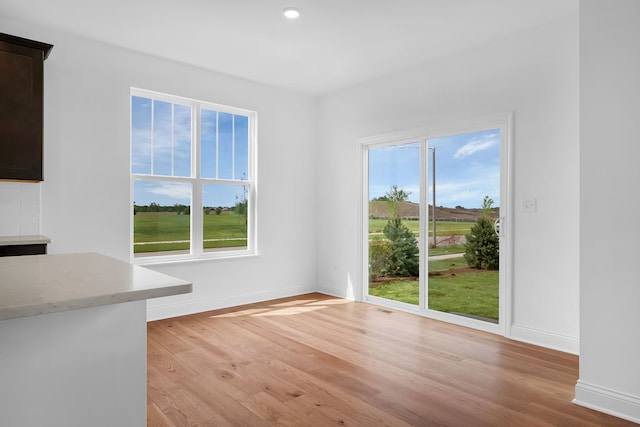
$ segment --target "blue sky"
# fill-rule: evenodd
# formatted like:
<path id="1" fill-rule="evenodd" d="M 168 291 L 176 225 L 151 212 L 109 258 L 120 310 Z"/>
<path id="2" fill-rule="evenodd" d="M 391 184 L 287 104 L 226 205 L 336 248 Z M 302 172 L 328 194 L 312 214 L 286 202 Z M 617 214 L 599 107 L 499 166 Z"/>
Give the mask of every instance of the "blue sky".
<path id="1" fill-rule="evenodd" d="M 192 119 L 192 110 L 190 106 L 133 96 L 132 101 L 132 173 L 180 177 L 191 177 Z M 244 180 L 248 179 L 249 121 L 247 116 L 233 114 L 202 108 L 200 124 L 201 144 L 201 176 L 205 178 L 237 180 Z M 134 202 L 138 205 L 148 205 L 152 202 L 162 205 L 172 206 L 176 204 L 191 205 L 191 188 L 189 184 L 163 181 L 135 180 L 134 185 Z M 231 184 L 204 184 L 203 189 L 203 205 L 213 207 L 233 207 L 245 194 L 247 187 L 243 185 Z"/>
<path id="2" fill-rule="evenodd" d="M 459 135 L 429 140 L 429 147 L 435 147 L 436 155 L 436 205 L 448 207 L 462 206 L 466 208 L 478 208 L 482 206 L 483 198 L 487 195 L 493 199 L 496 207 L 500 204 L 499 190 L 500 180 L 500 139 L 499 130 L 488 130 L 480 132 Z M 369 199 L 383 196 L 393 184 L 411 193 L 408 200 L 419 203 L 419 142 L 394 146 L 369 149 Z M 432 154 L 430 149 L 428 155 L 429 166 L 428 181 L 429 204 L 432 200 L 431 165 Z"/>
<path id="3" fill-rule="evenodd" d="M 494 200 L 494 206 L 499 206 L 500 145 L 498 129 L 429 140 L 429 146 L 436 148 L 436 202 L 437 206 L 474 208 L 481 207 L 483 198 L 487 195 Z M 137 174 L 149 174 L 187 177 L 191 175 L 192 111 L 190 106 L 132 96 L 132 173 Z M 249 124 L 248 117 L 203 108 L 200 122 L 201 144 L 201 173 L 203 178 L 246 180 L 248 173 Z M 395 146 L 369 149 L 369 199 L 383 196 L 393 184 L 411 193 L 408 200 L 419 202 L 419 142 Z M 183 183 L 144 180 L 134 182 L 134 203 L 145 206 L 152 202 L 170 206 L 176 204 L 191 205 L 191 186 Z M 246 186 L 229 184 L 206 184 L 203 189 L 203 205 L 231 207 L 244 196 Z M 431 170 L 428 176 L 429 204 L 432 199 Z M 431 168 L 431 151 L 427 157 Z"/>

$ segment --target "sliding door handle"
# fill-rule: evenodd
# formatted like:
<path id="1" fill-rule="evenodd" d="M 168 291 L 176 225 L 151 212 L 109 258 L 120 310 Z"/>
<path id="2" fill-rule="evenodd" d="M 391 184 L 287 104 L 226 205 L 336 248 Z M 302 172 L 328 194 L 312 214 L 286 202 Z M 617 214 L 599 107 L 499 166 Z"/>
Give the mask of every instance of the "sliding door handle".
<path id="1" fill-rule="evenodd" d="M 503 217 L 499 217 L 495 219 L 493 226 L 495 234 L 499 237 L 502 237 L 501 223 L 504 218 Z"/>

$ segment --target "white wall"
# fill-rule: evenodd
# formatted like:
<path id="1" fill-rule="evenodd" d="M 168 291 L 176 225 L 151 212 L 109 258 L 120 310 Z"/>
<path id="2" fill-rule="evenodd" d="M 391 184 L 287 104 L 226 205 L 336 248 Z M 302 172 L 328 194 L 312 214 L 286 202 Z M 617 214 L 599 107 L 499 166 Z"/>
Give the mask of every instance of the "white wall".
<path id="1" fill-rule="evenodd" d="M 640 52 L 637 47 L 640 36 L 640 3 L 636 0 L 616 0 L 610 1 L 582 0 L 580 8 L 580 70 L 581 74 L 580 127 L 581 134 L 580 155 L 580 301 L 581 305 L 580 352 L 580 379 L 576 387 L 576 403 L 616 415 L 640 423 L 640 341 L 638 328 L 640 324 L 640 269 L 637 244 L 640 236 L 636 227 L 640 204 L 638 198 L 640 146 Z"/>
<path id="2" fill-rule="evenodd" d="M 36 235 L 40 234 L 40 183 L 22 182 L 0 182 L 0 236 L 15 236 Z"/>
<path id="3" fill-rule="evenodd" d="M 130 207 L 129 178 L 129 91 L 132 86 L 254 110 L 258 112 L 258 214 L 259 256 L 229 261 L 212 261 L 156 267 L 160 271 L 194 282 L 194 291 L 192 295 L 150 301 L 150 317 L 168 316 L 275 297 L 303 293 L 315 288 L 315 216 L 314 203 L 315 169 L 316 99 L 271 87 L 250 82 L 41 28 L 0 20 L 3 32 L 55 44 L 50 56 L 45 64 L 44 181 L 41 185 L 41 233 L 52 238 L 49 253 L 96 251 L 123 260 L 129 260 Z M 216 55 L 213 50 L 202 55 Z"/>
<path id="4" fill-rule="evenodd" d="M 358 138 L 389 132 L 431 126 L 498 113 L 515 112 L 514 212 L 515 240 L 513 258 L 513 337 L 572 352 L 578 352 L 578 176 L 578 22 L 576 16 L 484 45 L 321 98 L 319 106 L 320 142 L 318 152 L 318 218 L 331 218 L 331 223 L 325 220 L 318 222 L 318 285 L 320 290 L 332 294 L 362 298 L 359 229 L 361 186 Z M 532 215 L 519 213 L 520 200 L 537 198 L 537 212 Z"/>

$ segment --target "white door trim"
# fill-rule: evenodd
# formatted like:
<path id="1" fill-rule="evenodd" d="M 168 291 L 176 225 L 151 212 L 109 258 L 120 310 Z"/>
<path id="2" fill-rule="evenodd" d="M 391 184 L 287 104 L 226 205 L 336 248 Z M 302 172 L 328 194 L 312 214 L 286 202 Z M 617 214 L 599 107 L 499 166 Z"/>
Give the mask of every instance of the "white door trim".
<path id="1" fill-rule="evenodd" d="M 396 309 L 403 310 L 440 320 L 510 337 L 513 320 L 513 258 L 513 164 L 513 130 L 514 112 L 508 112 L 452 122 L 436 124 L 432 126 L 386 133 L 357 139 L 360 146 L 361 184 L 361 200 L 360 231 L 361 247 L 360 256 L 362 271 L 361 301 L 390 306 Z M 506 249 L 500 251 L 499 325 L 493 324 L 483 321 L 427 309 L 424 302 L 425 298 L 421 297 L 420 303 L 417 309 L 407 304 L 393 302 L 388 305 L 385 299 L 368 296 L 368 156 L 368 150 L 373 146 L 380 147 L 411 142 L 420 142 L 425 146 L 424 141 L 453 135 L 477 132 L 491 129 L 499 129 L 501 141 L 500 154 L 501 159 L 500 200 L 500 216 L 504 218 L 501 224 L 502 233 L 500 247 Z M 425 178 L 426 166 L 421 168 L 421 181 Z M 421 149 L 421 162 L 426 163 L 424 158 L 426 149 Z M 426 199 L 421 194 L 421 204 L 426 206 Z M 421 258 L 421 269 L 424 262 Z"/>

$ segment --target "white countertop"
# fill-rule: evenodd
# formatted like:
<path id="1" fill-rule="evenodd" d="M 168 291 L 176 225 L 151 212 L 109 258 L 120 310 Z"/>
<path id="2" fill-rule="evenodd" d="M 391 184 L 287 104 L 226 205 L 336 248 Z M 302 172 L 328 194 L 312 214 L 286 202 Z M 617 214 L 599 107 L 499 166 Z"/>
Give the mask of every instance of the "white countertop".
<path id="1" fill-rule="evenodd" d="M 0 320 L 66 311 L 186 293 L 190 293 L 193 285 L 183 280 L 95 253 L 74 254 L 21 256 L 0 258 Z"/>
<path id="2" fill-rule="evenodd" d="M 39 244 L 47 244 L 51 242 L 51 239 L 48 237 L 40 235 L 25 235 L 21 236 L 0 236 L 0 246 L 20 245 Z"/>

